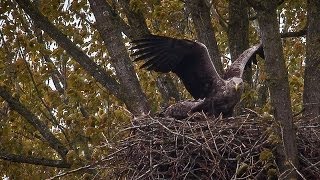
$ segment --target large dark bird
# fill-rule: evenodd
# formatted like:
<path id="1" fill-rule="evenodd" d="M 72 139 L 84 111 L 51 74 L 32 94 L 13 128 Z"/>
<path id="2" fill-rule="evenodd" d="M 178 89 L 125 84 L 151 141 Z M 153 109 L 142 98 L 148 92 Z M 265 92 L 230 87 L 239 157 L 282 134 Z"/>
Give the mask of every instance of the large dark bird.
<path id="1" fill-rule="evenodd" d="M 129 49 L 135 51 L 130 55 L 135 57 L 134 61 L 145 60 L 145 63 L 140 67 L 152 71 L 167 73 L 171 71 L 177 75 L 182 81 L 189 93 L 196 99 L 201 99 L 200 101 L 192 103 L 192 102 L 185 103 L 185 107 L 189 107 L 191 113 L 204 111 L 203 112 L 209 115 L 219 116 L 221 112 L 224 118 L 232 116 L 234 107 L 240 100 L 243 89 L 243 82 L 242 78 L 243 72 L 248 61 L 255 60 L 255 56 L 258 52 L 263 57 L 263 53 L 261 44 L 256 45 L 245 51 L 235 60 L 222 76 L 218 74 L 211 60 L 207 49 L 205 45 L 199 42 L 196 42 L 185 39 L 178 39 L 167 37 L 151 35 L 144 38 L 132 41 L 133 46 Z"/>

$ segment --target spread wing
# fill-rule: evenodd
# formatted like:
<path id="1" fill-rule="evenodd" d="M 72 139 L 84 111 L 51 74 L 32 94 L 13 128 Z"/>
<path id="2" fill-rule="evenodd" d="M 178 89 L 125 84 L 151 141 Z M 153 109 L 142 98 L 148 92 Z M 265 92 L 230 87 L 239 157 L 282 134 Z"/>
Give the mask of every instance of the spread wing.
<path id="1" fill-rule="evenodd" d="M 222 78 L 227 79 L 234 77 L 237 77 L 242 78 L 243 73 L 246 66 L 250 66 L 252 62 L 256 64 L 256 54 L 259 54 L 260 57 L 264 58 L 263 48 L 262 47 L 262 43 L 260 43 L 244 51 L 231 65 L 227 70 Z M 250 64 L 247 64 L 248 63 Z"/>
<path id="2" fill-rule="evenodd" d="M 129 49 L 135 51 L 130 55 L 135 57 L 134 61 L 145 60 L 145 63 L 140 67 L 149 70 L 166 73 L 170 71 L 178 75 L 191 95 L 196 99 L 206 97 L 222 80 L 216 71 L 210 58 L 207 49 L 203 44 L 184 39 L 178 39 L 167 37 L 152 35 L 141 39 L 132 41 L 133 46 Z"/>

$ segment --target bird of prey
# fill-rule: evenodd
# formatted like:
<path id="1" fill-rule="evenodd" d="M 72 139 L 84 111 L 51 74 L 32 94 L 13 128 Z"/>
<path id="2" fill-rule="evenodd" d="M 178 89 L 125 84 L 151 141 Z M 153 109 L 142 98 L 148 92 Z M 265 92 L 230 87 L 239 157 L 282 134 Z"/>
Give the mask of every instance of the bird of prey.
<path id="1" fill-rule="evenodd" d="M 169 37 L 154 35 L 148 35 L 148 36 L 135 40 L 131 41 L 132 47 L 129 49 L 133 50 L 134 61 L 144 60 L 144 64 L 139 68 L 144 68 L 150 71 L 162 72 L 163 73 L 173 72 L 180 78 L 188 92 L 192 95 L 195 100 L 201 100 L 192 104 L 184 105 L 186 107 L 190 107 L 189 113 L 200 112 L 202 111 L 208 115 L 213 115 L 216 117 L 221 114 L 225 117 L 231 117 L 235 106 L 240 100 L 243 89 L 243 83 L 242 76 L 248 61 L 255 61 L 256 54 L 259 54 L 263 59 L 263 52 L 261 43 L 250 48 L 243 52 L 231 65 L 221 77 L 216 70 L 209 55 L 208 50 L 204 44 L 186 39 L 178 39 Z M 173 107 L 170 111 L 175 111 L 178 107 Z"/>

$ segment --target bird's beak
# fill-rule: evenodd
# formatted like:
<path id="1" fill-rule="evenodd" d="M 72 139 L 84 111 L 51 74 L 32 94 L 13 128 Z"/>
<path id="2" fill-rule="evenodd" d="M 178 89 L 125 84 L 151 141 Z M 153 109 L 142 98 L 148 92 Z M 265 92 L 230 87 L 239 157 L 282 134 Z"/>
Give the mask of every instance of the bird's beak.
<path id="1" fill-rule="evenodd" d="M 235 85 L 235 89 L 237 92 L 240 87 L 239 84 L 237 84 Z"/>

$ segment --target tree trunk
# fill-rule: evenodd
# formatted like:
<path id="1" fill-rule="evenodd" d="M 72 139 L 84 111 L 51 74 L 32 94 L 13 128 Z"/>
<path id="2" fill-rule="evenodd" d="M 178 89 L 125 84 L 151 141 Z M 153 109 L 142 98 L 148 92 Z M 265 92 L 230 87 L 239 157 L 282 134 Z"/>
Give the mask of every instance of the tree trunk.
<path id="1" fill-rule="evenodd" d="M 96 26 L 107 48 L 109 54 L 112 60 L 111 62 L 115 70 L 120 83 L 122 88 L 126 93 L 122 94 L 124 95 L 122 99 L 126 105 L 129 111 L 136 115 L 140 115 L 144 113 L 148 113 L 150 109 L 145 95 L 142 90 L 136 75 L 130 59 L 127 53 L 123 53 L 127 51 L 127 50 L 123 42 L 122 33 L 118 31 L 117 22 L 113 17 L 115 12 L 112 12 L 110 7 L 105 0 L 90 0 L 90 5 L 96 19 Z"/>
<path id="2" fill-rule="evenodd" d="M 228 39 L 231 57 L 232 62 L 237 59 L 239 55 L 249 47 L 249 40 L 248 36 L 249 30 L 248 7 L 246 1 L 247 0 L 230 0 L 229 3 L 229 13 L 228 34 Z"/>
<path id="3" fill-rule="evenodd" d="M 242 52 L 249 48 L 249 39 L 248 35 L 249 31 L 248 6 L 246 0 L 229 0 L 229 12 L 228 35 L 228 40 L 231 57 L 231 62 L 235 61 Z M 251 89 L 252 83 L 252 70 L 250 65 L 250 69 L 249 67 L 245 69 L 243 76 L 244 81 L 250 85 L 245 87 L 245 92 Z M 241 108 L 246 107 L 252 108 L 252 99 L 246 98 L 238 104 L 235 110 L 236 114 L 241 114 Z"/>
<path id="4" fill-rule="evenodd" d="M 307 11 L 308 12 L 307 17 L 307 22 L 308 26 L 307 30 L 306 53 L 304 81 L 304 85 L 303 102 L 305 110 L 303 115 L 313 118 L 320 116 L 320 85 L 319 87 L 320 81 L 320 0 L 308 0 Z"/>
<path id="5" fill-rule="evenodd" d="M 123 9 L 126 16 L 128 20 L 128 23 L 131 29 L 130 33 L 125 34 L 132 39 L 137 39 L 149 34 L 150 34 L 150 32 L 148 28 L 142 13 L 138 11 L 133 11 L 130 7 L 130 1 L 128 0 L 119 0 L 119 3 Z M 171 76 L 165 75 L 161 75 L 160 73 L 157 78 L 157 86 L 162 97 L 162 104 L 165 106 L 169 104 L 169 101 L 172 97 L 176 100 L 180 100 L 180 96 L 178 91 L 173 81 Z"/>
<path id="6" fill-rule="evenodd" d="M 223 67 L 221 61 L 221 56 L 218 47 L 217 42 L 215 37 L 215 33 L 211 22 L 210 11 L 210 7 L 206 4 L 205 0 L 196 0 L 198 1 L 190 0 L 186 0 L 185 5 L 187 9 L 187 11 L 192 14 L 191 15 L 196 33 L 199 41 L 206 45 L 210 54 L 210 57 L 217 71 L 220 75 L 224 72 Z"/>
<path id="7" fill-rule="evenodd" d="M 287 162 L 291 162 L 296 168 L 298 164 L 297 155 L 296 133 L 293 127 L 293 122 L 288 79 L 288 73 L 286 69 L 283 52 L 276 11 L 277 5 L 277 1 L 262 0 L 258 3 L 255 1 L 250 1 L 257 13 L 257 14 L 265 56 L 266 65 L 267 81 L 270 91 L 271 102 L 274 109 L 275 120 L 279 122 L 281 129 L 281 133 L 284 147 L 278 148 L 279 155 L 284 154 L 284 157 L 281 158 L 281 162 L 280 171 L 283 172 L 289 168 L 294 168 Z M 296 178 L 296 172 L 294 170 L 287 178 Z"/>
<path id="8" fill-rule="evenodd" d="M 230 0 L 229 3 L 229 15 L 228 34 L 228 38 L 231 57 L 232 62 L 237 59 L 239 55 L 247 49 L 249 48 L 249 26 L 248 9 L 248 5 L 246 1 L 247 0 Z M 243 75 L 244 79 L 248 84 L 252 85 L 252 69 L 250 68 L 246 68 Z"/>

